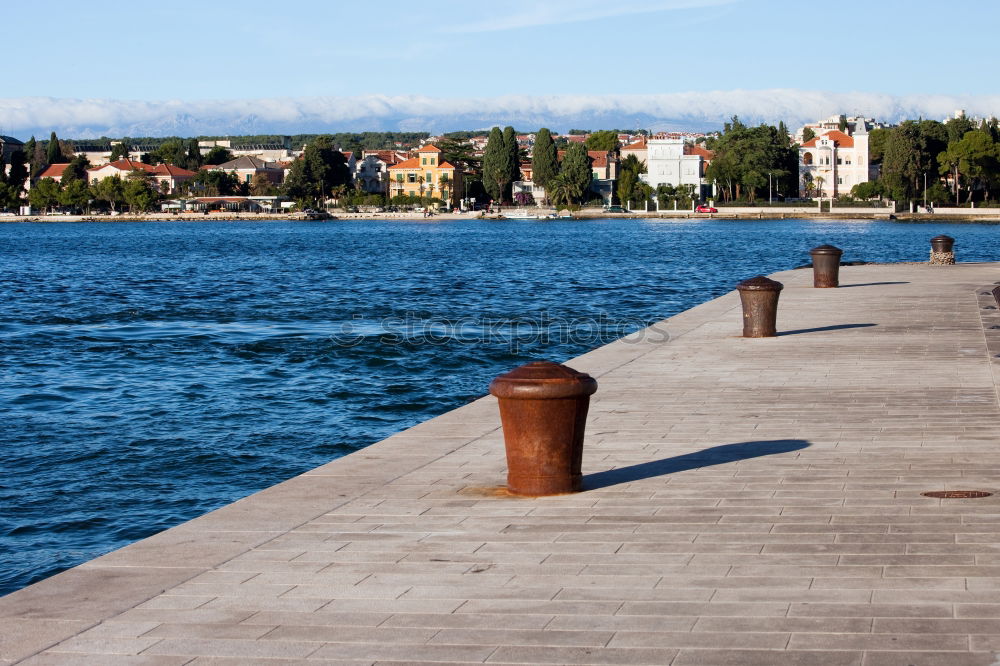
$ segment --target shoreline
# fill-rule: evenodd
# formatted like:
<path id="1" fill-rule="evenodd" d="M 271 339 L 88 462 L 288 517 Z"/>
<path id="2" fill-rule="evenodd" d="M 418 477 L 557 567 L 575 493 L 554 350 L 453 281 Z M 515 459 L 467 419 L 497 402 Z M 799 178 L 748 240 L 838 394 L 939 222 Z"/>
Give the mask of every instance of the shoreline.
<path id="1" fill-rule="evenodd" d="M 475 221 L 544 222 L 556 220 L 522 220 L 505 218 L 497 214 L 485 214 L 481 212 L 437 213 L 430 217 L 415 212 L 371 213 L 334 213 L 327 217 L 297 213 L 292 214 L 236 213 L 186 214 L 157 213 L 110 215 L 58 215 L 0 216 L 0 224 L 37 223 L 133 222 L 274 221 L 324 221 L 333 222 L 349 220 L 398 220 L 435 222 L 460 220 Z M 570 213 L 573 220 L 618 219 L 729 220 L 747 220 L 786 219 L 847 221 L 860 220 L 928 223 L 932 222 L 951 223 L 1000 223 L 1000 209 L 993 215 L 974 214 L 900 213 L 893 215 L 885 213 L 814 213 L 771 211 L 731 213 L 696 213 L 688 211 L 644 212 L 609 213 L 602 210 L 586 209 Z"/>

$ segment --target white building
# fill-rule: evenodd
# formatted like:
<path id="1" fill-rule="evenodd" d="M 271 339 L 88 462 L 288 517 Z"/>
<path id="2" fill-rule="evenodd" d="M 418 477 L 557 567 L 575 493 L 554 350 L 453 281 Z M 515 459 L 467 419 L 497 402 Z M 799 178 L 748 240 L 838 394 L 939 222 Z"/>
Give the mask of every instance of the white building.
<path id="1" fill-rule="evenodd" d="M 701 151 L 691 150 L 682 138 L 650 138 L 647 142 L 647 174 L 641 174 L 640 178 L 655 190 L 660 184 L 673 186 L 684 185 L 693 185 L 698 197 L 704 196 L 704 177 L 705 159 Z"/>
<path id="2" fill-rule="evenodd" d="M 799 184 L 801 196 L 835 197 L 848 194 L 855 185 L 873 180 L 877 175 L 877 169 L 873 168 L 869 159 L 869 122 L 861 117 L 851 120 L 846 133 L 836 129 L 826 129 L 810 140 L 801 144 L 799 148 Z"/>

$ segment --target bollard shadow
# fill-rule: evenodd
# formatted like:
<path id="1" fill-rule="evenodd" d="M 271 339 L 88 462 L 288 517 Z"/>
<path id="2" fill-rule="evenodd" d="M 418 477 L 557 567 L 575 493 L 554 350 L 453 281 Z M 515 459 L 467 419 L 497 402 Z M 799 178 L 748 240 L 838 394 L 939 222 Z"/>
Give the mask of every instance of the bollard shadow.
<path id="1" fill-rule="evenodd" d="M 694 469 L 800 450 L 811 445 L 807 440 L 789 439 L 744 442 L 717 446 L 692 453 L 585 475 L 582 480 L 583 490 L 593 490 L 623 483 L 641 480 Z"/>
<path id="2" fill-rule="evenodd" d="M 911 283 L 908 281 L 887 281 L 885 282 L 857 283 L 855 284 L 840 284 L 838 288 L 860 287 L 873 286 L 890 285 L 907 284 Z"/>
<path id="3" fill-rule="evenodd" d="M 857 328 L 872 327 L 877 326 L 877 324 L 871 323 L 866 323 L 862 324 L 849 324 L 835 325 L 805 329 L 800 329 L 788 331 L 783 331 L 777 332 L 777 336 L 781 336 L 820 332 Z"/>

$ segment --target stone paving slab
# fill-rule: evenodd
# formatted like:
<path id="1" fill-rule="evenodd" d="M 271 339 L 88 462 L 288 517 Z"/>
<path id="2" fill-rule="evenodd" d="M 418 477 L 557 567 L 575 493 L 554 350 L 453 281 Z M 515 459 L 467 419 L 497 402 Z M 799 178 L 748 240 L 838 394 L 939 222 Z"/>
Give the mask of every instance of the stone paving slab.
<path id="1" fill-rule="evenodd" d="M 482 399 L 226 507 L 0 599 L 0 663 L 53 664 L 659 664 L 986 665 L 1000 663 L 1000 497 L 944 501 L 920 495 L 929 490 L 976 489 L 1000 493 L 1000 311 L 990 291 L 1000 277 L 999 264 L 963 264 L 945 267 L 903 264 L 842 267 L 842 289 L 812 289 L 810 271 L 785 271 L 776 339 L 744 340 L 735 291 L 568 363 L 600 380 L 588 420 L 583 493 L 540 499 L 512 498 L 499 491 L 506 473 L 496 401 Z"/>

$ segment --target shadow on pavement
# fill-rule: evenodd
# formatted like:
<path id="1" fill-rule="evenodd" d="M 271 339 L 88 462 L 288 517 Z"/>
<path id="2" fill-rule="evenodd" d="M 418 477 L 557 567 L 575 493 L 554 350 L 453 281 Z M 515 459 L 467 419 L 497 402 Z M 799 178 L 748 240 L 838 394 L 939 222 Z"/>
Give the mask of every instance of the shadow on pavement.
<path id="1" fill-rule="evenodd" d="M 800 450 L 811 445 L 807 440 L 790 439 L 744 442 L 717 446 L 692 453 L 585 475 L 582 480 L 584 490 L 591 490 L 683 471 Z"/>
<path id="2" fill-rule="evenodd" d="M 820 332 L 857 328 L 872 327 L 877 326 L 877 324 L 871 323 L 865 323 L 863 324 L 849 324 L 835 325 L 806 329 L 800 329 L 788 331 L 779 331 L 776 335 L 781 336 Z"/>
<path id="3" fill-rule="evenodd" d="M 871 286 L 889 285 L 906 284 L 910 284 L 910 281 L 888 281 L 886 282 L 858 283 L 856 284 L 840 284 L 838 288 L 860 287 Z"/>

